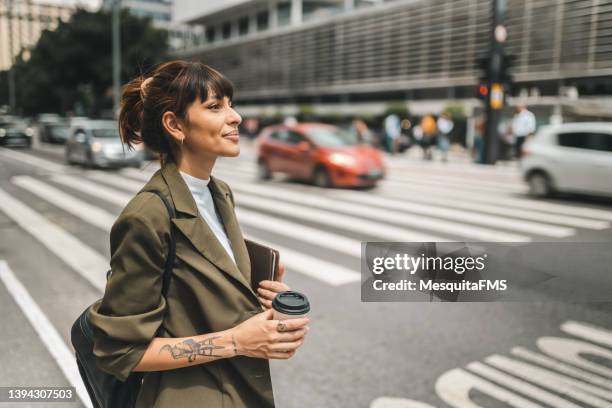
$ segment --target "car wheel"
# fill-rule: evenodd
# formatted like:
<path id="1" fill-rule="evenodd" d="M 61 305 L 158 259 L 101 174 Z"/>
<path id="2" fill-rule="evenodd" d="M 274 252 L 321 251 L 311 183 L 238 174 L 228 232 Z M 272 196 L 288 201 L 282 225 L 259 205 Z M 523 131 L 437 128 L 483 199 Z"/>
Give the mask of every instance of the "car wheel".
<path id="1" fill-rule="evenodd" d="M 257 174 L 259 179 L 262 180 L 268 180 L 272 179 L 272 173 L 268 165 L 264 160 L 260 160 L 258 163 L 257 170 Z"/>
<path id="2" fill-rule="evenodd" d="M 547 197 L 551 195 L 553 191 L 551 182 L 549 176 L 542 172 L 536 172 L 531 174 L 528 178 L 529 190 L 529 195 L 536 197 Z"/>
<path id="3" fill-rule="evenodd" d="M 324 167 L 320 167 L 315 170 L 313 177 L 313 181 L 315 185 L 322 188 L 326 188 L 331 187 L 332 183 L 328 172 Z"/>

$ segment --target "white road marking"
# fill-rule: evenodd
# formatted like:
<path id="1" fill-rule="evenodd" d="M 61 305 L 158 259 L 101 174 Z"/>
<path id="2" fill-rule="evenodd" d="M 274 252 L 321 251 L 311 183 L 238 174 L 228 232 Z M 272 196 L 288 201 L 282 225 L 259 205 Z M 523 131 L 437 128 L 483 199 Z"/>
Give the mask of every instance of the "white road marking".
<path id="1" fill-rule="evenodd" d="M 86 221 L 90 224 L 95 226 L 107 232 L 109 232 L 114 222 L 117 217 L 105 210 L 87 203 L 68 194 L 56 188 L 27 176 L 15 176 L 10 180 L 15 184 L 47 201 L 61 209 Z"/>
<path id="2" fill-rule="evenodd" d="M 253 207 L 263 210 L 273 210 L 275 213 L 311 222 L 321 223 L 326 225 L 335 227 L 361 234 L 368 238 L 374 236 L 390 241 L 407 242 L 413 242 L 454 241 L 447 238 L 436 236 L 423 232 L 405 229 L 370 221 L 364 219 L 312 208 L 300 205 L 290 204 L 274 199 L 256 197 L 251 195 L 246 194 L 236 197 L 236 202 L 249 207 Z"/>
<path id="3" fill-rule="evenodd" d="M 519 392 L 533 399 L 557 408 L 581 408 L 580 406 L 572 403 L 563 398 L 557 396 L 538 387 L 497 370 L 479 362 L 473 362 L 467 365 L 468 369 L 484 377 L 508 388 Z"/>
<path id="4" fill-rule="evenodd" d="M 361 258 L 361 242 L 341 235 L 332 233 L 315 228 L 259 213 L 239 207 L 236 210 L 238 219 L 240 224 L 249 226 L 286 236 L 291 237 L 292 240 L 297 240 L 319 246 L 357 258 Z"/>
<path id="5" fill-rule="evenodd" d="M 455 368 L 444 373 L 436 380 L 435 389 L 438 397 L 451 406 L 458 408 L 482 408 L 481 406 L 473 402 L 470 397 L 470 391 L 475 390 L 479 391 L 513 407 L 520 408 L 544 408 L 540 405 L 532 402 L 518 395 L 459 368 Z"/>
<path id="6" fill-rule="evenodd" d="M 0 260 L 0 278 L 13 298 L 15 302 L 20 308 L 27 319 L 71 385 L 74 387 L 79 398 L 86 407 L 93 408 L 89 396 L 80 376 L 74 355 L 64 342 L 62 338 L 35 301 L 30 295 L 27 290 L 17 278 L 5 261 Z"/>
<path id="7" fill-rule="evenodd" d="M 556 371 L 588 382 L 592 384 L 612 390 L 612 380 L 575 367 L 569 364 L 566 364 L 536 352 L 520 347 L 515 347 L 511 350 L 511 354 L 522 358 L 526 360 L 540 365 Z"/>
<path id="8" fill-rule="evenodd" d="M 360 241 L 348 238 L 341 235 L 332 233 L 264 214 L 254 212 L 238 206 L 237 213 L 240 224 L 246 225 L 276 233 L 282 232 L 282 235 L 289 236 L 293 239 L 324 247 L 359 258 L 361 254 L 361 245 Z M 123 206 L 131 199 L 131 195 L 101 186 L 70 176 L 54 176 L 52 180 L 61 183 L 111 203 Z M 135 189 L 130 180 L 125 181 L 120 177 L 109 175 L 95 175 L 91 178 L 99 179 L 119 187 Z"/>
<path id="9" fill-rule="evenodd" d="M 91 171 L 86 173 L 85 172 L 86 177 L 93 180 L 102 182 L 108 185 L 127 190 L 131 192 L 136 192 L 143 188 L 145 184 L 143 181 L 136 181 L 130 178 L 120 176 L 111 173 L 98 171 Z"/>
<path id="10" fill-rule="evenodd" d="M 537 345 L 542 351 L 550 356 L 575 366 L 583 368 L 607 377 L 612 377 L 612 369 L 600 364 L 595 363 L 592 361 L 583 357 L 583 355 L 592 355 L 602 357 L 608 361 L 612 361 L 612 351 L 586 342 L 572 339 L 553 337 L 542 337 L 537 340 Z"/>
<path id="11" fill-rule="evenodd" d="M 437 408 L 427 403 L 418 401 L 400 398 L 384 397 L 378 397 L 370 403 L 369 408 Z"/>
<path id="12" fill-rule="evenodd" d="M 566 395 L 575 400 L 600 408 L 610 408 L 610 402 L 606 401 L 612 399 L 612 392 L 566 376 L 522 362 L 500 355 L 491 355 L 485 359 L 485 362 L 512 374 L 513 375 L 527 379 L 531 382 L 559 393 Z"/>
<path id="13" fill-rule="evenodd" d="M 381 186 L 376 190 L 392 197 L 404 200 L 408 200 L 416 194 L 431 195 L 469 203 L 489 203 L 493 205 L 522 208 L 529 210 L 535 210 L 539 211 L 592 218 L 612 221 L 612 211 L 573 205 L 558 204 L 529 198 L 522 198 L 491 194 L 475 193 L 466 194 L 460 191 L 451 191 L 434 187 L 413 185 L 409 187 L 403 186 L 399 188 L 391 186 Z"/>
<path id="14" fill-rule="evenodd" d="M 456 235 L 476 240 L 507 242 L 527 242 L 531 240 L 529 236 L 510 233 L 472 226 L 445 220 L 414 216 L 405 213 L 389 210 L 377 211 L 367 206 L 360 205 L 327 198 L 315 194 L 309 195 L 294 191 L 272 187 L 236 182 L 232 182 L 233 191 L 245 192 L 254 195 L 264 195 L 272 197 L 276 197 L 274 205 L 268 207 L 272 209 L 287 205 L 284 201 L 301 205 L 301 210 L 293 212 L 295 216 L 304 211 L 314 211 L 312 207 L 325 209 L 335 209 L 342 212 L 332 216 L 337 218 L 348 214 L 373 220 L 385 222 L 394 225 L 421 228 L 441 233 Z M 237 202 L 245 202 L 245 197 L 235 194 Z M 254 200 L 256 197 L 248 197 L 247 200 Z M 383 237 L 390 240 L 391 238 Z"/>
<path id="15" fill-rule="evenodd" d="M 472 211 L 465 211 L 434 206 L 427 204 L 419 204 L 406 201 L 393 200 L 370 195 L 360 195 L 357 197 L 354 192 L 350 192 L 337 191 L 331 193 L 331 196 L 346 200 L 379 206 L 389 209 L 429 216 L 451 219 L 510 230 L 558 238 L 566 237 L 575 234 L 574 229 L 545 224 L 540 222 L 534 222 L 504 217 L 495 216 L 479 213 Z"/>
<path id="16" fill-rule="evenodd" d="M 110 267 L 107 259 L 71 235 L 4 191 L 0 188 L 0 208 L 7 216 L 41 243 L 100 291 L 104 290 L 106 282 L 105 272 Z"/>
<path id="17" fill-rule="evenodd" d="M 30 164 L 34 166 L 39 167 L 52 172 L 62 172 L 67 171 L 68 167 L 57 163 L 28 154 L 4 148 L 0 148 L 0 156 L 16 161 L 25 163 Z"/>
<path id="18" fill-rule="evenodd" d="M 344 267 L 340 265 L 330 263 L 282 246 L 274 242 L 269 242 L 258 237 L 249 236 L 253 240 L 277 249 L 280 254 L 281 261 L 294 270 L 312 278 L 325 282 L 333 286 L 336 286 L 360 281 L 361 277 L 360 273 Z"/>
<path id="19" fill-rule="evenodd" d="M 571 335 L 604 345 L 612 349 L 612 331 L 602 328 L 574 321 L 568 321 L 561 325 L 561 330 Z"/>
<path id="20" fill-rule="evenodd" d="M 56 205 L 84 221 L 109 232 L 116 217 L 104 210 L 64 193 L 56 188 L 45 185 L 26 176 L 14 177 L 20 186 L 28 189 L 42 198 Z M 302 254 L 290 249 L 273 244 L 281 253 L 282 259 L 288 268 L 335 286 L 360 280 L 360 274 L 340 265 L 320 260 L 314 257 Z M 67 176 L 62 180 L 77 188 L 84 188 L 88 193 L 93 194 L 100 198 L 104 198 L 103 192 L 97 192 L 88 185 L 86 181 L 79 183 Z M 121 196 L 114 194 L 107 196 L 108 200 L 121 200 Z M 264 241 L 257 238 L 259 242 Z"/>
<path id="21" fill-rule="evenodd" d="M 387 198 L 372 194 L 364 194 L 361 192 L 338 190 L 332 190 L 327 194 L 349 200 L 366 202 L 383 207 L 396 208 L 401 210 L 405 205 L 415 206 L 419 204 L 410 204 L 416 202 L 420 202 L 437 212 L 438 208 L 431 207 L 431 205 L 442 207 L 460 208 L 469 211 L 466 213 L 475 217 L 488 216 L 476 213 L 479 212 L 500 215 L 506 217 L 513 217 L 517 219 L 504 218 L 513 223 L 518 219 L 538 221 L 539 224 L 544 222 L 554 224 L 565 225 L 574 227 L 598 230 L 605 229 L 610 227 L 610 222 L 589 219 L 566 215 L 551 214 L 537 211 L 504 207 L 497 205 L 489 205 L 480 203 L 459 201 L 460 200 L 437 198 L 428 194 L 414 194 L 408 199 Z M 465 214 L 465 211 L 459 212 Z"/>

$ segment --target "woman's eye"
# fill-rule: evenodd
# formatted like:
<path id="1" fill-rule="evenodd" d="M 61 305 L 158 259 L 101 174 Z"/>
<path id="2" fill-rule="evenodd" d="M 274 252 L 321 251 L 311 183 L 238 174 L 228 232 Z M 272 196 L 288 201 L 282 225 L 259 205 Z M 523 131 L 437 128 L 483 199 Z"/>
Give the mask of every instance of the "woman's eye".
<path id="1" fill-rule="evenodd" d="M 209 108 L 212 109 L 218 109 L 221 107 L 217 104 L 212 104 L 214 105 L 209 105 Z"/>

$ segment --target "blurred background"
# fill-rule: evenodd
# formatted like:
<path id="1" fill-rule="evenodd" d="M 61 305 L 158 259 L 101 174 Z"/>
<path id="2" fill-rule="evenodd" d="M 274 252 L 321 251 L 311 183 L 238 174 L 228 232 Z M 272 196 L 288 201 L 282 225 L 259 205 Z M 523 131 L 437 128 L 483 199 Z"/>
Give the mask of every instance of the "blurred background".
<path id="1" fill-rule="evenodd" d="M 246 236 L 278 248 L 287 267 L 287 283 L 311 297 L 313 329 L 303 350 L 287 362 L 271 363 L 278 407 L 553 407 L 612 406 L 612 303 L 548 303 L 544 288 L 532 303 L 362 303 L 359 298 L 360 242 L 385 241 L 612 242 L 612 0 L 107 0 L 101 1 L 0 0 L 0 279 L 0 308 L 6 329 L 0 335 L 0 346 L 10 352 L 0 355 L 0 385 L 74 385 L 80 398 L 70 406 L 89 406 L 71 355 L 69 327 L 80 311 L 102 294 L 109 253 L 108 231 L 123 207 L 159 167 L 154 154 L 143 147 L 128 151 L 120 142 L 115 119 L 121 85 L 164 61 L 176 58 L 199 60 L 219 70 L 235 84 L 235 108 L 242 116 L 240 158 L 218 160 L 213 174 L 229 182 L 237 201 L 237 214 Z M 576 277 L 595 285 L 605 280 L 577 270 Z M 572 290 L 552 273 L 547 285 Z"/>

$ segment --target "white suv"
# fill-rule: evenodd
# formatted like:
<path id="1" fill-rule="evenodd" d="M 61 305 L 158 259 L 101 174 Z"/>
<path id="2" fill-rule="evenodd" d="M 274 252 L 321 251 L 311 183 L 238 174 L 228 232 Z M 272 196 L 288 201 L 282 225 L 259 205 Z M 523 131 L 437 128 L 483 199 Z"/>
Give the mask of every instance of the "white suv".
<path id="1" fill-rule="evenodd" d="M 600 122 L 588 123 L 569 123 L 544 127 L 532 138 L 527 141 L 523 147 L 520 165 L 524 179 L 528 182 L 530 194 L 541 197 L 549 195 L 555 191 L 562 191 L 578 193 L 612 196 L 612 123 Z"/>

